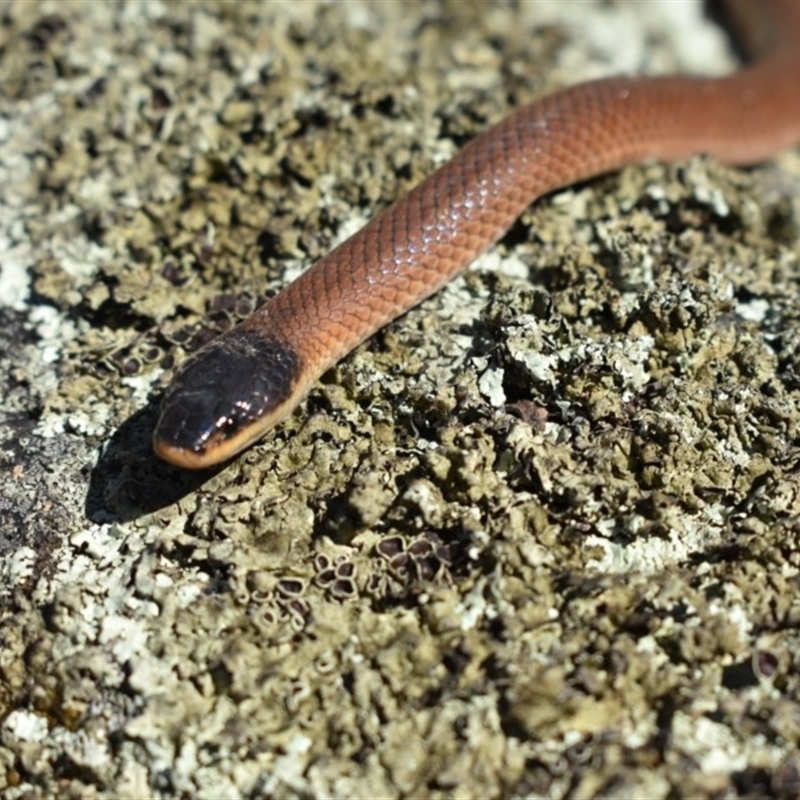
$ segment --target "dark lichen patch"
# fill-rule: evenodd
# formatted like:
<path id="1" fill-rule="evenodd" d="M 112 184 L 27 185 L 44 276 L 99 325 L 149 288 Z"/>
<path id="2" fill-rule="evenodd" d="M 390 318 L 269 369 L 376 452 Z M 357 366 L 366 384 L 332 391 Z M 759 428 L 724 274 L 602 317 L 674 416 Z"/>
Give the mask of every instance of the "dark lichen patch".
<path id="1" fill-rule="evenodd" d="M 380 334 L 325 376 L 304 407 L 268 439 L 191 490 L 141 456 L 148 432 L 112 451 L 94 525 L 81 518 L 80 493 L 95 451 L 183 357 L 234 321 L 514 104 L 602 68 L 685 67 L 679 43 L 644 3 L 631 12 L 604 4 L 263 4 L 239 2 L 130 6 L 18 3 L 7 9 L 1 149 L 0 223 L 22 286 L 14 346 L 1 353 L 10 436 L 4 450 L 3 549 L 0 678 L 0 757 L 7 793 L 121 796 L 357 795 L 364 796 L 691 796 L 796 795 L 798 570 L 797 381 L 798 160 L 790 155 L 753 171 L 732 170 L 702 157 L 677 166 L 640 166 L 570 189 L 535 205 L 476 271 Z M 135 514 L 111 514 L 114 498 Z M 541 14 L 575 14 L 572 24 Z"/>

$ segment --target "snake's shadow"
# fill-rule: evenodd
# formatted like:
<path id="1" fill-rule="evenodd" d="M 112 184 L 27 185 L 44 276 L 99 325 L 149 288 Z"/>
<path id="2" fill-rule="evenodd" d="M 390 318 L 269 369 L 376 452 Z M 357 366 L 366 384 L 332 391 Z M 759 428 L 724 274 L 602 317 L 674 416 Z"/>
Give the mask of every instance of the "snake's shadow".
<path id="1" fill-rule="evenodd" d="M 207 470 L 190 471 L 174 468 L 154 456 L 151 446 L 151 438 L 158 414 L 158 401 L 152 400 L 142 409 L 130 417 L 117 429 L 91 473 L 85 504 L 85 515 L 95 523 L 108 523 L 130 521 L 173 504 L 196 489 L 221 469 L 224 465 Z"/>

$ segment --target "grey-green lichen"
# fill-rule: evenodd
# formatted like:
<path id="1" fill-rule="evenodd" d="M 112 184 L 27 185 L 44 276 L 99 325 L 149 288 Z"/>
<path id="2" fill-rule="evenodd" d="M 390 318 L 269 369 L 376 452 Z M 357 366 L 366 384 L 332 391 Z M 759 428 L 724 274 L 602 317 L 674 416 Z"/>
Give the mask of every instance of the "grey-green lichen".
<path id="1" fill-rule="evenodd" d="M 475 270 L 384 331 L 327 374 L 292 419 L 225 469 L 201 479 L 178 475 L 148 455 L 152 417 L 137 414 L 182 357 L 244 314 L 514 105 L 568 83 L 618 71 L 725 70 L 734 64 L 713 24 L 699 18 L 699 6 L 669 3 L 97 3 L 13 2 L 3 9 L 0 116 L 0 300 L 7 341 L 1 354 L 3 496 L 0 503 L 0 783 L 5 797 L 444 796 L 652 797 L 795 796 L 800 785 L 798 478 L 800 157 L 790 152 L 753 171 L 732 170 L 702 156 L 675 166 L 643 165 L 575 187 L 536 204 Z"/>

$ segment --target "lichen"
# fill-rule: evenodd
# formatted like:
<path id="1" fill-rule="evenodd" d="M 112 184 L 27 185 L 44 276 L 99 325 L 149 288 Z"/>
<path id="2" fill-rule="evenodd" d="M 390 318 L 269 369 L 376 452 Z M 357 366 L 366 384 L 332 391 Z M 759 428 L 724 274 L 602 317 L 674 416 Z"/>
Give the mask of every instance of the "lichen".
<path id="1" fill-rule="evenodd" d="M 676 165 L 643 164 L 565 190 L 534 205 L 474 270 L 384 330 L 323 376 L 305 404 L 276 431 L 225 468 L 203 475 L 179 474 L 149 454 L 155 398 L 177 363 L 273 292 L 515 105 L 571 82 L 614 72 L 731 68 L 714 26 L 683 4 L 696 36 L 664 22 L 676 4 L 288 3 L 66 4 L 41 0 L 6 7 L 0 112 L 0 294 L 6 342 L 1 355 L 4 489 L 0 505 L 0 782 L 6 797 L 343 796 L 792 796 L 798 794 L 798 581 L 800 329 L 797 323 L 800 158 L 792 152 L 746 172 L 701 156 Z"/>

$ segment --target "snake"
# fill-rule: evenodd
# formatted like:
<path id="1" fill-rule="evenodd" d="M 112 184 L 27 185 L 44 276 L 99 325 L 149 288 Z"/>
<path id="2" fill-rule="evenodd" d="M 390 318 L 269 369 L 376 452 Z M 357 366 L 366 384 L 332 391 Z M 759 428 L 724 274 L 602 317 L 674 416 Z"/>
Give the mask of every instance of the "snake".
<path id="1" fill-rule="evenodd" d="M 228 461 L 256 442 L 291 413 L 324 372 L 382 327 L 432 295 L 498 241 L 535 200 L 560 188 L 646 160 L 673 161 L 704 153 L 732 166 L 757 163 L 800 141 L 800 0 L 726 0 L 725 9 L 750 58 L 739 70 L 719 78 L 687 75 L 614 77 L 578 83 L 521 106 L 469 142 L 452 158 L 240 322 L 185 360 L 165 391 L 153 436 L 154 454 L 178 468 L 205 469 Z"/>

